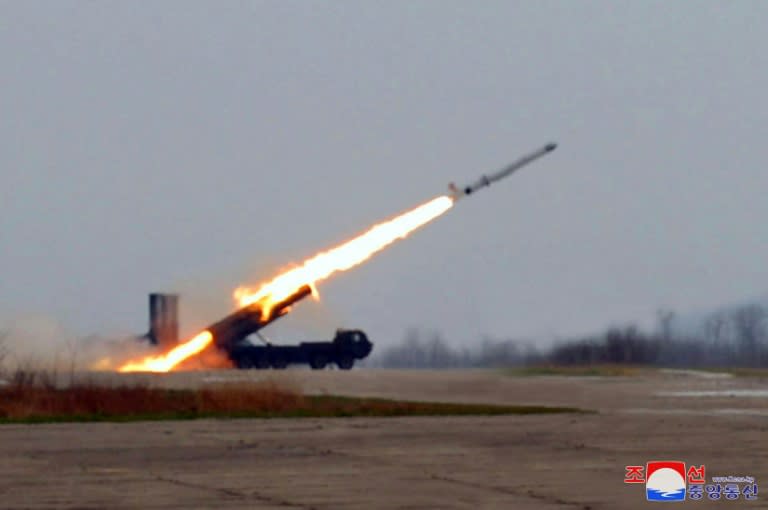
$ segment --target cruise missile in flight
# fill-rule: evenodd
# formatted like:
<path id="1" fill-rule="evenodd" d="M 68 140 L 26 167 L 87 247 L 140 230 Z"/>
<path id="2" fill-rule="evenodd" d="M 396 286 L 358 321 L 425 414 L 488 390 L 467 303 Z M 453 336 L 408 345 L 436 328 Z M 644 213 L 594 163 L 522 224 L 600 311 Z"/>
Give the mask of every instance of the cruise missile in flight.
<path id="1" fill-rule="evenodd" d="M 554 151 L 557 147 L 557 143 L 549 143 L 541 148 L 524 156 L 507 166 L 495 172 L 482 176 L 477 180 L 459 189 L 453 182 L 448 186 L 451 193 L 451 197 L 456 200 L 473 193 L 485 187 L 510 175 L 522 167 L 528 164 L 550 152 Z"/>

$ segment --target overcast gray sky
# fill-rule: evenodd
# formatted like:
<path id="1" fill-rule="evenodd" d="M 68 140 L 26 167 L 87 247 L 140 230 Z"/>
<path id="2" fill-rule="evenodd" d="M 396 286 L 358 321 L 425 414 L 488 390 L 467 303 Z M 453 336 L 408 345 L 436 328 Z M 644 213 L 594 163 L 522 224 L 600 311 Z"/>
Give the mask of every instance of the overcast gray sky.
<path id="1" fill-rule="evenodd" d="M 518 174 L 463 202 L 434 223 L 360 267 L 321 285 L 322 305 L 306 305 L 297 319 L 285 318 L 283 327 L 328 337 L 336 325 L 362 327 L 379 343 L 397 342 L 408 325 L 440 330 L 455 344 L 484 336 L 544 338 L 590 331 L 614 322 L 651 321 L 657 307 L 695 310 L 764 295 L 768 290 L 768 174 L 765 167 L 768 108 L 768 2 L 737 2 L 447 2 L 20 2 L 0 2 L 0 314 L 7 322 L 32 313 L 56 319 L 76 334 L 145 331 L 147 293 L 152 290 L 180 290 L 187 332 L 233 307 L 231 291 L 237 283 L 255 283 L 278 268 L 346 239 L 374 223 L 444 192 L 448 181 L 467 182 L 553 139 L 559 149 Z"/>

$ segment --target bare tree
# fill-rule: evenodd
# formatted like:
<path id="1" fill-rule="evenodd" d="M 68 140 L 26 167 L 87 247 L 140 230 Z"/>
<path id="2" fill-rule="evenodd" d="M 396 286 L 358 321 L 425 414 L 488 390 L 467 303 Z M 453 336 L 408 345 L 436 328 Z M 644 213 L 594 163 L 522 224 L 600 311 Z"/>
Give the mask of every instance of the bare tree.
<path id="1" fill-rule="evenodd" d="M 740 307 L 733 311 L 731 315 L 738 345 L 739 353 L 743 362 L 750 365 L 760 364 L 762 362 L 764 342 L 766 335 L 766 321 L 768 318 L 768 311 L 762 306 L 753 304 Z"/>
<path id="2" fill-rule="evenodd" d="M 674 328 L 674 323 L 676 316 L 675 311 L 668 309 L 659 309 L 656 314 L 657 318 L 657 323 L 658 333 L 662 340 L 668 341 L 672 339 Z"/>
<path id="3" fill-rule="evenodd" d="M 5 364 L 5 360 L 9 353 L 8 348 L 6 344 L 6 340 L 11 333 L 7 330 L 0 330 L 0 376 L 4 374 L 6 369 Z"/>
<path id="4" fill-rule="evenodd" d="M 67 368 L 68 374 L 68 384 L 71 386 L 75 384 L 76 374 L 78 367 L 79 346 L 77 341 L 73 338 L 68 338 L 65 343 Z"/>
<path id="5" fill-rule="evenodd" d="M 427 346 L 428 357 L 427 361 L 427 365 L 434 368 L 447 368 L 457 366 L 458 362 L 457 355 L 445 342 L 439 332 L 435 331 L 432 334 Z"/>
<path id="6" fill-rule="evenodd" d="M 703 326 L 705 339 L 715 345 L 721 345 L 725 343 L 727 339 L 726 336 L 728 325 L 728 318 L 726 313 L 721 311 L 710 314 L 705 320 Z"/>

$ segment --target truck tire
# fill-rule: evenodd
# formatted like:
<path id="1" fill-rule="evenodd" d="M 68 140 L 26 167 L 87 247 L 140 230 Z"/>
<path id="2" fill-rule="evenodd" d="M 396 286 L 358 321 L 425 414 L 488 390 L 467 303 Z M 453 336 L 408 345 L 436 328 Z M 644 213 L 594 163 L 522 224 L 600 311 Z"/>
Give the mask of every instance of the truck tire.
<path id="1" fill-rule="evenodd" d="M 243 356 L 238 358 L 236 364 L 237 368 L 242 369 L 250 369 L 254 368 L 253 360 L 248 356 Z"/>
<path id="2" fill-rule="evenodd" d="M 316 354 L 310 358 L 309 362 L 310 366 L 313 370 L 321 370 L 325 368 L 328 362 L 327 357 L 321 354 Z"/>
<path id="3" fill-rule="evenodd" d="M 351 356 L 347 355 L 343 355 L 338 358 L 336 363 L 339 369 L 346 370 L 350 370 L 354 364 L 354 360 Z"/>
<path id="4" fill-rule="evenodd" d="M 254 357 L 253 364 L 254 368 L 259 369 L 268 369 L 270 366 L 270 361 L 266 355 L 259 355 Z"/>
<path id="5" fill-rule="evenodd" d="M 284 356 L 277 354 L 273 354 L 270 360 L 272 369 L 285 369 L 288 363 Z"/>

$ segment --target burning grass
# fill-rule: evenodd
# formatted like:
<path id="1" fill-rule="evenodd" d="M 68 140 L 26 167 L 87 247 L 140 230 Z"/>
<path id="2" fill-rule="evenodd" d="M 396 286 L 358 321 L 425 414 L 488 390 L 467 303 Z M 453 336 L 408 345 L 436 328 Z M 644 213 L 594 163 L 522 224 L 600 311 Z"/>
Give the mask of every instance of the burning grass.
<path id="1" fill-rule="evenodd" d="M 191 390 L 171 390 L 139 385 L 108 386 L 90 381 L 75 382 L 65 387 L 58 387 L 44 377 L 27 374 L 13 378 L 7 386 L 0 388 L 0 423 L 26 423 L 72 421 L 126 421 L 210 418 L 346 417 L 359 416 L 375 417 L 425 415 L 491 415 L 583 412 L 574 408 L 531 406 L 499 406 L 491 405 L 396 401 L 383 399 L 304 395 L 293 389 L 279 386 L 273 383 L 249 384 L 227 384 Z"/>

